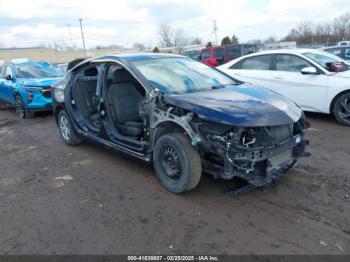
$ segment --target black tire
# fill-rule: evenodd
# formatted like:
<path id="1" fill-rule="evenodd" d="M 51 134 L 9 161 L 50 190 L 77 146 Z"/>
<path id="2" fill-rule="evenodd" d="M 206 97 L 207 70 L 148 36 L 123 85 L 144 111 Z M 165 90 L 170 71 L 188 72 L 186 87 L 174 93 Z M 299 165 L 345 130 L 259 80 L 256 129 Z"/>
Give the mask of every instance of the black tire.
<path id="1" fill-rule="evenodd" d="M 58 124 L 60 135 L 63 140 L 67 145 L 74 146 L 79 144 L 83 141 L 81 139 L 76 133 L 65 110 L 61 110 L 59 113 L 58 118 Z"/>
<path id="2" fill-rule="evenodd" d="M 202 170 L 201 160 L 199 152 L 192 146 L 188 138 L 184 134 L 178 133 L 170 133 L 160 137 L 156 142 L 153 154 L 153 163 L 157 177 L 164 188 L 173 193 L 181 193 L 192 189 L 196 187 L 200 181 Z"/>
<path id="3" fill-rule="evenodd" d="M 334 106 L 333 113 L 336 119 L 341 125 L 350 126 L 350 92 L 348 92 L 338 97 L 334 104 Z"/>
<path id="4" fill-rule="evenodd" d="M 4 101 L 0 100 L 0 110 L 6 110 L 7 109 L 7 105 L 6 104 Z"/>
<path id="5" fill-rule="evenodd" d="M 15 102 L 15 109 L 17 114 L 20 119 L 29 118 L 33 118 L 35 114 L 35 112 L 30 110 L 25 109 L 25 105 L 20 95 L 18 94 L 14 96 Z"/>

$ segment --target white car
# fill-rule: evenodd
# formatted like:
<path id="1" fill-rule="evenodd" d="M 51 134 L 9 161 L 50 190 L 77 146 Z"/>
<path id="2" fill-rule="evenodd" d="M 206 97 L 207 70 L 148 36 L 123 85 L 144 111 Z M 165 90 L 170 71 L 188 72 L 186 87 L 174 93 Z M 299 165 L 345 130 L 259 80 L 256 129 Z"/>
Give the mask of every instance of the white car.
<path id="1" fill-rule="evenodd" d="M 289 98 L 299 105 L 305 111 L 333 114 L 339 123 L 350 126 L 350 65 L 339 57 L 329 53 L 312 49 L 283 49 L 279 50 L 264 51 L 241 57 L 216 68 L 239 80 L 259 85 L 279 93 Z"/>

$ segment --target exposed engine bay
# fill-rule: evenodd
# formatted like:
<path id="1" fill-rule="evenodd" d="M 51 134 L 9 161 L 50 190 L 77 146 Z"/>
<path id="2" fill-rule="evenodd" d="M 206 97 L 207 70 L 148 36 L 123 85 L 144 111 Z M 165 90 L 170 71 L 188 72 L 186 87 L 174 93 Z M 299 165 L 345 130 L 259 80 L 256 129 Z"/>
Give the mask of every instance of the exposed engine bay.
<path id="1" fill-rule="evenodd" d="M 269 184 L 284 173 L 294 165 L 299 157 L 309 156 L 305 151 L 305 146 L 309 143 L 304 138 L 304 130 L 308 128 L 308 124 L 305 119 L 304 114 L 297 122 L 287 125 L 259 127 L 251 127 L 233 126 L 207 121 L 192 113 L 164 102 L 161 96 L 157 96 L 150 102 L 151 108 L 147 113 L 151 113 L 150 122 L 151 135 L 160 124 L 170 122 L 175 123 L 182 127 L 192 141 L 192 145 L 199 149 L 202 159 L 203 172 L 210 174 L 215 178 L 220 178 L 229 180 L 235 177 L 239 177 L 245 180 L 252 185 L 257 186 L 263 186 Z M 146 113 L 142 109 L 144 118 Z"/>

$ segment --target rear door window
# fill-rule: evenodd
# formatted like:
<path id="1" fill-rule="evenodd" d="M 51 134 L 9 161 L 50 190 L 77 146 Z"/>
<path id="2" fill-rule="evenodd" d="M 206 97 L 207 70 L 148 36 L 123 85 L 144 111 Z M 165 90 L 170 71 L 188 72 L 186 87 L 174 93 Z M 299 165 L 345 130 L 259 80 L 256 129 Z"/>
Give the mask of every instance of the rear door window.
<path id="1" fill-rule="evenodd" d="M 312 66 L 310 63 L 303 59 L 299 57 L 293 55 L 289 55 L 285 54 L 287 55 L 276 55 L 276 70 L 279 71 L 298 72 L 300 72 L 303 68 Z"/>
<path id="2" fill-rule="evenodd" d="M 201 54 L 201 57 L 205 59 L 210 58 L 210 50 L 206 49 L 208 50 L 203 50 Z"/>
<path id="3" fill-rule="evenodd" d="M 271 56 L 269 55 L 259 55 L 261 56 L 250 57 L 246 59 L 241 62 L 241 69 L 250 70 L 269 70 L 270 68 Z"/>

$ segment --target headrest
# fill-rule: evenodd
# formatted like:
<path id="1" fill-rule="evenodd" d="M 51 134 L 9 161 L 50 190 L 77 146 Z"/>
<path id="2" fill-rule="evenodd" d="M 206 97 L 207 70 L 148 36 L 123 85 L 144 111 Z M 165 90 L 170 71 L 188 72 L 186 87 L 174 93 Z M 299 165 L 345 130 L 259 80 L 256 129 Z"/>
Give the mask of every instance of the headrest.
<path id="1" fill-rule="evenodd" d="M 93 68 L 90 68 L 84 71 L 84 76 L 96 76 L 98 75 L 98 71 L 96 67 L 91 67 Z"/>
<path id="2" fill-rule="evenodd" d="M 123 68 L 119 69 L 117 69 L 113 74 L 113 83 L 122 82 L 129 82 L 133 81 L 133 77 L 128 71 Z"/>

